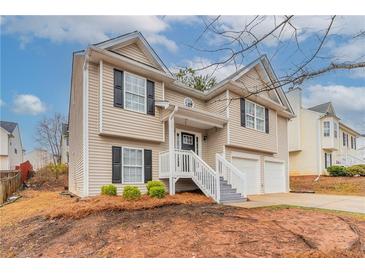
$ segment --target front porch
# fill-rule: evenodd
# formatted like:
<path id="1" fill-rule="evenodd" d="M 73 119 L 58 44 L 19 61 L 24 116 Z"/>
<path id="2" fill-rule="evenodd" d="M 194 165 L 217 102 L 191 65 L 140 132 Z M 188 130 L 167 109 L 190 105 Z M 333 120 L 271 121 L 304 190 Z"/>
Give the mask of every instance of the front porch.
<path id="1" fill-rule="evenodd" d="M 167 121 L 168 129 L 168 150 L 161 152 L 159 156 L 159 175 L 160 179 L 168 179 L 169 191 L 172 196 L 176 191 L 176 184 L 179 179 L 191 179 L 201 190 L 206 195 L 212 198 L 217 202 L 228 201 L 241 201 L 246 197 L 245 193 L 245 175 L 236 168 L 230 163 L 219 153 L 214 153 L 214 148 L 208 146 L 206 143 L 208 136 L 208 131 L 213 129 L 222 130 L 227 122 L 224 117 L 199 110 L 183 107 L 171 106 L 165 110 L 163 121 Z"/>

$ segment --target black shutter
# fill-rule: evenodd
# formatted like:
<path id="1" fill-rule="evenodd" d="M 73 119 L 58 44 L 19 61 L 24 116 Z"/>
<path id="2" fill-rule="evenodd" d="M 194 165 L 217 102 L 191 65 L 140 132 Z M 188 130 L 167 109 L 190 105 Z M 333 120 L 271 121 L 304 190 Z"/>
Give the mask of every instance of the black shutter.
<path id="1" fill-rule="evenodd" d="M 112 150 L 112 182 L 115 183 L 121 183 L 121 177 L 122 173 L 121 166 L 121 147 L 114 147 L 113 145 Z"/>
<path id="2" fill-rule="evenodd" d="M 114 106 L 123 108 L 123 71 L 118 70 L 114 69 Z"/>
<path id="3" fill-rule="evenodd" d="M 155 84 L 153 81 L 147 80 L 147 114 L 155 116 Z"/>
<path id="4" fill-rule="evenodd" d="M 152 180 L 152 150 L 146 150 L 145 148 L 144 153 L 144 179 L 145 183 L 146 183 L 151 180 Z"/>
<path id="5" fill-rule="evenodd" d="M 269 109 L 267 108 L 265 108 L 265 132 L 268 133 L 269 133 Z"/>
<path id="6" fill-rule="evenodd" d="M 245 127 L 246 126 L 245 119 L 245 100 L 246 99 L 242 98 L 240 100 L 240 110 L 241 122 L 241 126 Z"/>

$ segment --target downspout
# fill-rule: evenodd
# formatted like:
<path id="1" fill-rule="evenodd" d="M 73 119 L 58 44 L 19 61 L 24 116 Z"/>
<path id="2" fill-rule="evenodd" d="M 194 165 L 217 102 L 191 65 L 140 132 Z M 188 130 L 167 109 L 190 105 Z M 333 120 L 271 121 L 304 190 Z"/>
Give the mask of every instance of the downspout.
<path id="1" fill-rule="evenodd" d="M 322 120 L 318 119 L 317 126 L 317 151 L 318 171 L 318 175 L 316 179 L 313 181 L 317 182 L 318 181 L 320 177 L 322 172 L 321 161 L 322 157 L 321 156 L 321 137 L 322 139 L 321 130 L 321 121 Z"/>
<path id="2" fill-rule="evenodd" d="M 89 178 L 88 169 L 89 165 L 88 159 L 89 161 L 88 154 L 88 67 L 90 51 L 88 48 L 85 53 L 85 58 L 83 66 L 83 184 L 84 182 L 83 191 L 83 196 L 86 197 L 89 195 Z"/>
<path id="3" fill-rule="evenodd" d="M 169 116 L 168 120 L 169 122 L 168 126 L 169 130 L 169 168 L 170 172 L 169 183 L 169 189 L 170 195 L 174 195 L 175 193 L 174 173 L 175 169 L 175 158 L 174 160 L 175 151 L 174 138 L 175 140 L 174 125 L 174 116 L 179 107 L 175 106 L 174 109 Z"/>

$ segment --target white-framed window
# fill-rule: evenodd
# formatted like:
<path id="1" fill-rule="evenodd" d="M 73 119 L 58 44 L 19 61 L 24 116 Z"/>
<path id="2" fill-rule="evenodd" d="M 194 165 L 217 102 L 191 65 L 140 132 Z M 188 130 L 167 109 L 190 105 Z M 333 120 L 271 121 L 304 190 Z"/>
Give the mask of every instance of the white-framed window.
<path id="1" fill-rule="evenodd" d="M 328 121 L 324 121 L 323 126 L 324 137 L 329 137 L 330 135 L 330 122 Z"/>
<path id="2" fill-rule="evenodd" d="M 338 136 L 338 125 L 335 121 L 334 123 L 334 137 L 337 138 Z"/>
<path id="3" fill-rule="evenodd" d="M 330 153 L 325 153 L 325 167 L 326 169 L 331 166 L 332 166 L 332 154 Z"/>
<path id="4" fill-rule="evenodd" d="M 193 108 L 194 104 L 192 99 L 190 97 L 186 97 L 184 100 L 184 106 L 188 107 Z"/>
<path id="5" fill-rule="evenodd" d="M 143 176 L 143 149 L 139 149 L 129 148 L 123 147 L 123 151 L 122 155 L 123 159 L 122 164 L 123 169 L 122 173 L 123 177 L 122 183 L 141 183 L 144 181 Z"/>
<path id="6" fill-rule="evenodd" d="M 245 117 L 246 127 L 258 130 L 259 131 L 265 132 L 265 108 L 262 106 L 247 100 L 245 100 Z"/>
<path id="7" fill-rule="evenodd" d="M 124 103 L 124 107 L 125 109 L 143 113 L 146 113 L 146 79 L 130 73 L 125 72 L 124 75 L 124 99 L 125 97 Z"/>

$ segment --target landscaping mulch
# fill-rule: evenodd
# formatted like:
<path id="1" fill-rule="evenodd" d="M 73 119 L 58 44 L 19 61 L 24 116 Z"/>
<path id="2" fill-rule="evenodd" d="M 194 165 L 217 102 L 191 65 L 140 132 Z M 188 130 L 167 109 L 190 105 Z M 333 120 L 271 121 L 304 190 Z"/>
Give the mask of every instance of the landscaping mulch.
<path id="1" fill-rule="evenodd" d="M 102 196 L 84 200 L 62 195 L 57 192 L 27 190 L 22 192 L 22 198 L 11 204 L 0 208 L 0 215 L 2 219 L 0 226 L 0 257 L 7 257 L 364 257 L 365 244 L 365 216 L 361 217 L 296 208 L 285 207 L 246 209 L 214 204 L 211 200 L 202 195 L 194 193 L 181 194 L 160 199 L 154 199 L 145 196 L 139 200 L 131 202 L 126 201 L 121 197 Z"/>

